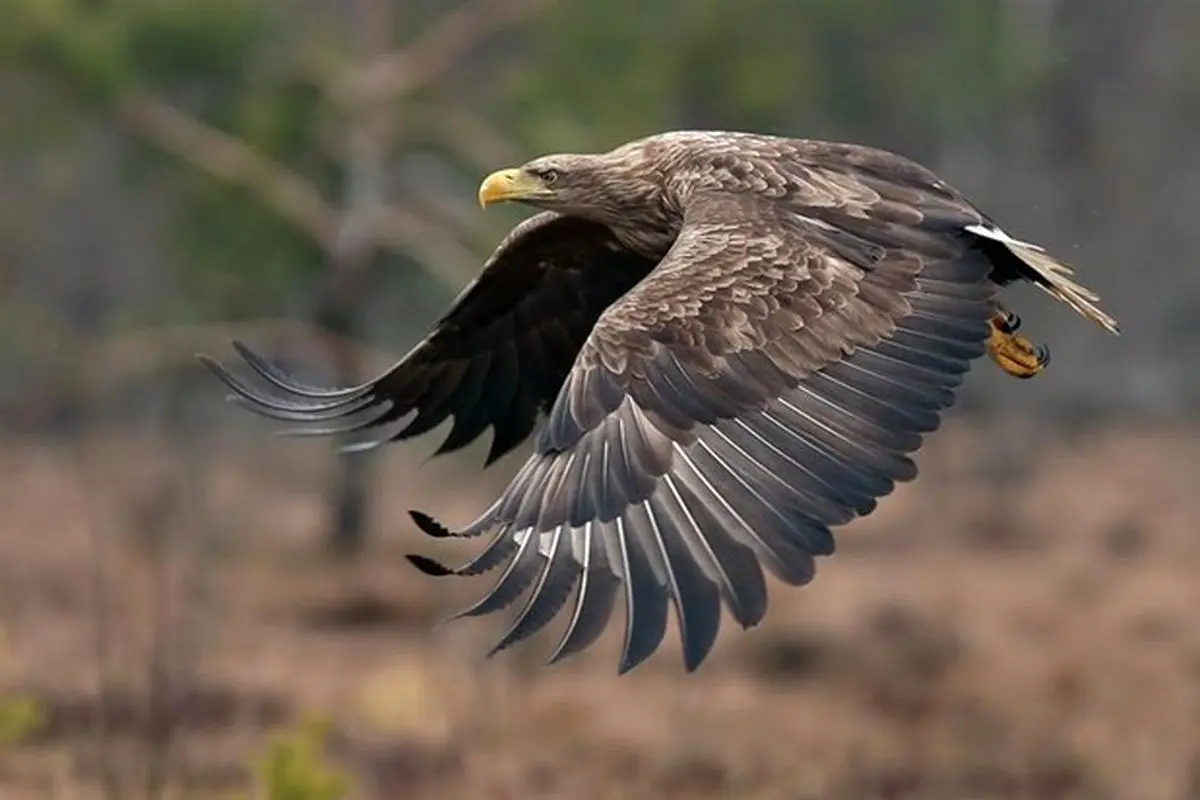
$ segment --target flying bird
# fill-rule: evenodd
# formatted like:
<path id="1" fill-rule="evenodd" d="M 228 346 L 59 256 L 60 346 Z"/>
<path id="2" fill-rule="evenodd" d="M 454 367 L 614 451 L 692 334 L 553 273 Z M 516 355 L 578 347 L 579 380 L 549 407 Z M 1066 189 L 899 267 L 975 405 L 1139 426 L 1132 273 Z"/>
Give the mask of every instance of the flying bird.
<path id="1" fill-rule="evenodd" d="M 419 555 L 410 561 L 430 575 L 476 575 L 502 567 L 492 590 L 454 618 L 494 613 L 526 598 L 493 653 L 526 638 L 571 607 L 551 663 L 594 644 L 623 597 L 625 631 L 619 671 L 632 669 L 659 649 L 673 606 L 687 671 L 697 668 L 712 650 L 724 609 L 743 629 L 759 624 L 768 609 L 764 568 L 789 586 L 811 582 L 817 557 L 834 553 L 833 528 L 870 513 L 895 484 L 917 476 L 912 456 L 952 402 L 972 361 L 985 353 L 1013 377 L 1028 378 L 1043 371 L 1050 352 L 1015 333 L 1020 319 L 997 302 L 999 287 L 1028 280 L 1111 333 L 1119 329 L 1066 264 L 1005 232 L 936 174 L 902 156 L 871 147 L 736 132 L 676 131 L 631 141 L 603 154 L 551 154 L 487 176 L 478 192 L 482 206 L 510 200 L 540 209 L 513 229 L 423 340 L 386 372 L 358 386 L 327 388 L 303 384 L 241 344 L 233 344 L 260 381 L 249 383 L 211 359 L 204 360 L 233 390 L 232 399 L 273 419 L 324 426 L 301 433 L 374 435 L 355 449 L 413 437 L 454 420 L 439 454 L 462 448 L 491 428 L 487 465 L 537 432 L 532 454 L 493 504 L 467 527 L 452 531 L 423 512 L 410 512 L 417 526 L 434 537 L 491 537 L 475 558 L 454 569 Z"/>

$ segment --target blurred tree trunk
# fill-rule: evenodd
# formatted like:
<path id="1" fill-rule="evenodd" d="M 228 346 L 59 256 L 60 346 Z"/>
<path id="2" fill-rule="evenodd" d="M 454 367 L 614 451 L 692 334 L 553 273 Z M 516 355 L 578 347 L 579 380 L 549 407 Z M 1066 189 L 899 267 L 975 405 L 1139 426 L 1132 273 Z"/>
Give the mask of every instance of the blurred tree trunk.
<path id="1" fill-rule="evenodd" d="M 373 233 L 377 219 L 384 213 L 387 199 L 387 142 L 390 134 L 386 101 L 370 101 L 352 109 L 343 154 L 343 198 L 341 214 L 329 257 L 329 278 L 317 303 L 317 324 L 339 337 L 350 341 L 359 335 L 357 319 L 371 281 L 372 267 L 378 253 Z M 337 478 L 333 481 L 326 546 L 332 554 L 347 556 L 359 553 L 365 543 L 373 459 L 365 453 L 338 458 Z M 367 65 L 390 50 L 394 24 L 389 0 L 356 0 L 351 23 L 356 50 Z M 337 347 L 333 355 L 334 368 L 345 383 L 356 383 L 364 377 L 362 362 L 355 348 Z"/>
<path id="2" fill-rule="evenodd" d="M 335 467 L 337 474 L 331 485 L 326 546 L 331 553 L 338 555 L 354 555 L 361 551 L 365 538 L 369 504 L 372 455 L 364 453 L 338 457 Z M 315 316 L 318 324 L 324 329 L 341 336 L 354 336 L 357 331 L 355 312 L 357 305 L 341 294 L 329 288 L 321 299 Z M 357 381 L 362 375 L 361 361 L 353 347 L 335 346 L 333 357 L 334 368 L 341 381 Z M 368 263 L 358 260 L 358 255 L 348 252 L 331 253 L 331 267 L 334 273 L 344 273 L 366 269 Z"/>

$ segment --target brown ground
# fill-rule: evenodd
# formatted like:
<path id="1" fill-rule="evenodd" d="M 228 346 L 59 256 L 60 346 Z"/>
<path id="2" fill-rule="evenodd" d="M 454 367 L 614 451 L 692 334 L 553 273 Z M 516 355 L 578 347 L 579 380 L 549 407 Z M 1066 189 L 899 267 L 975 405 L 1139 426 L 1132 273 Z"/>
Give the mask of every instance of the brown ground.
<path id="1" fill-rule="evenodd" d="M 431 622 L 481 592 L 488 583 L 444 583 L 417 575 L 401 562 L 404 551 L 438 549 L 417 539 L 402 511 L 413 504 L 462 523 L 491 491 L 476 478 L 470 496 L 439 493 L 456 470 L 478 468 L 475 460 L 417 465 L 397 448 L 388 454 L 374 545 L 358 565 L 332 565 L 318 554 L 322 445 L 283 443 L 261 446 L 253 458 L 220 451 L 189 470 L 163 443 L 95 439 L 82 447 L 7 442 L 0 453 L 0 600 L 7 639 L 3 687 L 36 693 L 48 713 L 44 728 L 29 740 L 0 753 L 0 797 L 97 797 L 106 771 L 132 781 L 116 797 L 146 797 L 146 763 L 159 764 L 175 797 L 224 797 L 246 785 L 246 768 L 270 732 L 312 715 L 332 720 L 331 760 L 354 777 L 356 798 L 1089 798 L 1186 798 L 1200 795 L 1200 430 L 1138 428 L 1023 447 L 1024 430 L 981 432 L 957 424 L 937 436 L 921 457 L 923 477 L 841 534 L 840 549 L 806 590 L 776 589 L 765 625 L 747 634 L 727 627 L 713 657 L 694 675 L 684 676 L 673 637 L 654 659 L 623 679 L 615 676 L 620 624 L 592 651 L 553 669 L 539 667 L 553 635 L 488 662 L 480 655 L 503 630 L 503 619 L 459 623 L 431 633 Z M 462 545 L 438 553 L 457 561 L 470 551 Z M 107 703 L 97 700 L 102 675 L 109 686 Z"/>

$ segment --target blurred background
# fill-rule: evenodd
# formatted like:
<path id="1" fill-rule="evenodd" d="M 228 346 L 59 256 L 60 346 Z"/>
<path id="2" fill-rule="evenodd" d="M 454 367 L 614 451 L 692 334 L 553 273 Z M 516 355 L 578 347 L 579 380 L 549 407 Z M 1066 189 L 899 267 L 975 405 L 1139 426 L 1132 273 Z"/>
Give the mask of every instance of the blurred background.
<path id="1" fill-rule="evenodd" d="M 1200 224 L 1200 48 L 1200 5 L 1190 0 L 809 0 L 661 0 L 654 5 L 621 0 L 5 0 L 0 31 L 0 791 L 4 798 L 291 798 L 1187 798 L 1200 796 L 1200 427 Z M 544 152 L 606 149 L 633 137 L 677 127 L 732 128 L 867 143 L 899 151 L 934 168 L 1018 237 L 1040 242 L 1075 264 L 1124 328 L 1115 339 L 1031 289 L 1013 292 L 1028 336 L 1053 348 L 1052 367 L 1032 382 L 1015 382 L 981 360 L 944 427 L 920 453 L 922 478 L 840 533 L 838 551 L 806 590 L 772 589 L 773 611 L 758 630 L 723 633 L 713 659 L 685 677 L 673 633 L 656 658 L 618 680 L 619 621 L 595 649 L 549 671 L 541 666 L 553 634 L 486 662 L 503 619 L 433 626 L 491 584 L 430 581 L 402 561 L 413 549 L 459 562 L 469 550 L 422 542 L 404 512 L 415 505 L 457 525 L 474 517 L 513 472 L 525 449 L 482 472 L 486 440 L 457 455 L 430 460 L 443 432 L 365 457 L 337 458 L 329 441 L 272 439 L 270 427 L 223 402 L 221 388 L 193 359 L 198 351 L 228 359 L 235 336 L 319 381 L 361 379 L 406 351 L 469 279 L 521 210 L 478 211 L 473 194 L 483 174 Z"/>

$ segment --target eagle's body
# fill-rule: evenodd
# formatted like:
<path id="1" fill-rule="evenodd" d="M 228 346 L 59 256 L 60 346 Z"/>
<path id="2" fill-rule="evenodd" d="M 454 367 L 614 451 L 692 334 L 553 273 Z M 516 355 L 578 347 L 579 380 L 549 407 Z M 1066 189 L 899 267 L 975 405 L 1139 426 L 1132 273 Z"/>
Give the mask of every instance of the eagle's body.
<path id="1" fill-rule="evenodd" d="M 676 610 L 688 669 L 696 668 L 713 646 L 723 604 L 743 628 L 758 623 L 767 609 L 762 565 L 791 585 L 811 581 L 815 558 L 835 549 L 830 528 L 872 511 L 879 497 L 917 473 L 910 457 L 938 422 L 973 359 L 987 352 L 1007 370 L 1024 378 L 1041 370 L 1046 356 L 1012 333 L 1012 318 L 996 304 L 999 285 L 1028 279 L 1114 333 L 1117 327 L 1062 264 L 1004 233 L 962 196 L 926 169 L 893 153 L 859 146 L 725 132 L 675 132 L 641 139 L 600 155 L 550 155 L 488 177 L 480 201 L 520 200 L 546 209 L 517 225 L 426 338 L 384 375 L 360 386 L 331 390 L 302 386 L 241 347 L 254 370 L 287 396 L 268 396 L 212 364 L 250 406 L 276 418 L 305 422 L 348 419 L 352 424 L 326 431 L 361 432 L 404 421 L 371 444 L 416 436 L 454 418 L 441 452 L 458 449 L 492 427 L 490 462 L 533 434 L 539 411 L 547 414 L 532 455 L 496 502 L 475 522 L 453 535 L 422 513 L 413 518 L 432 535 L 493 536 L 477 558 L 455 571 L 414 556 L 427 573 L 475 574 L 506 565 L 494 589 L 464 615 L 503 609 L 531 588 L 527 601 L 497 650 L 538 631 L 575 596 L 556 658 L 589 646 L 606 627 L 619 592 L 627 608 L 622 670 L 638 664 L 659 647 L 672 603 Z"/>

